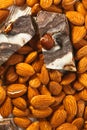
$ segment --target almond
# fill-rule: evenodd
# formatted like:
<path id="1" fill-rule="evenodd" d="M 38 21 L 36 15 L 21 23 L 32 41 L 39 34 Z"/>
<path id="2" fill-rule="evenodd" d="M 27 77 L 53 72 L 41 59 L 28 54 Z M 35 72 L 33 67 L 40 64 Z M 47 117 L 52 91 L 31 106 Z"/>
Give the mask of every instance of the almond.
<path id="1" fill-rule="evenodd" d="M 78 109 L 77 113 L 77 117 L 83 117 L 85 106 L 85 102 L 83 100 L 79 100 L 77 103 L 77 111 Z"/>
<path id="2" fill-rule="evenodd" d="M 78 42 L 82 39 L 83 39 L 86 34 L 86 30 L 85 26 L 74 26 L 72 30 L 72 38 L 73 44 L 77 43 Z"/>
<path id="3" fill-rule="evenodd" d="M 51 115 L 52 113 L 52 109 L 49 107 L 48 107 L 45 109 L 35 109 L 31 106 L 30 105 L 30 109 L 32 113 L 32 115 L 36 118 L 45 118 Z"/>
<path id="4" fill-rule="evenodd" d="M 67 119 L 69 122 L 73 120 L 72 119 L 76 116 L 77 112 L 77 108 L 76 99 L 73 97 L 75 96 L 69 95 L 68 96 L 67 95 L 63 101 L 64 106 L 66 111 L 67 111 L 68 117 Z"/>
<path id="5" fill-rule="evenodd" d="M 75 25 L 83 25 L 84 23 L 84 16 L 80 13 L 76 11 L 67 11 L 66 14 L 66 16 L 71 23 Z"/>
<path id="6" fill-rule="evenodd" d="M 46 95 L 51 96 L 51 93 L 45 85 L 43 85 L 40 87 L 40 91 L 41 95 Z"/>
<path id="7" fill-rule="evenodd" d="M 3 118 L 6 118 L 11 114 L 12 110 L 12 106 L 11 99 L 8 97 L 7 97 L 3 104 L 0 106 L 0 113 Z"/>
<path id="8" fill-rule="evenodd" d="M 48 71 L 45 66 L 44 64 L 41 69 L 41 73 L 39 77 L 42 83 L 42 84 L 47 85 L 49 81 L 49 76 Z"/>
<path id="9" fill-rule="evenodd" d="M 45 95 L 36 95 L 38 96 L 34 96 L 31 100 L 30 102 L 33 107 L 34 105 L 34 108 L 42 109 L 47 107 L 54 103 L 55 102 L 55 98 L 51 96 Z"/>
<path id="10" fill-rule="evenodd" d="M 57 5 L 62 1 L 60 0 L 55 0 L 52 2 L 56 5 Z"/>
<path id="11" fill-rule="evenodd" d="M 48 121 L 44 120 L 42 120 L 39 122 L 40 128 L 40 130 L 52 130 L 52 126 L 51 125 Z M 43 128 L 43 126 L 44 126 L 44 127 Z"/>
<path id="12" fill-rule="evenodd" d="M 14 117 L 13 119 L 15 124 L 20 127 L 22 128 L 26 128 L 31 124 L 31 120 L 25 117 L 24 118 Z"/>
<path id="13" fill-rule="evenodd" d="M 69 72 L 71 73 L 69 73 L 63 76 L 65 77 L 62 78 L 61 85 L 68 85 L 73 82 L 76 78 L 76 77 L 75 73 Z"/>
<path id="14" fill-rule="evenodd" d="M 62 0 L 62 7 L 67 10 L 69 10 L 71 7 L 72 9 L 72 7 L 75 3 L 77 1 L 73 0 Z"/>
<path id="15" fill-rule="evenodd" d="M 85 39 L 81 39 L 80 41 L 74 44 L 75 49 L 77 49 L 77 50 L 81 48 L 82 47 L 83 47 L 87 45 L 87 41 Z"/>
<path id="16" fill-rule="evenodd" d="M 85 27 L 87 30 L 87 14 L 85 17 Z"/>
<path id="17" fill-rule="evenodd" d="M 30 102 L 31 100 L 34 96 L 39 95 L 39 91 L 36 89 L 29 86 L 28 89 L 28 98 Z"/>
<path id="18" fill-rule="evenodd" d="M 3 88 L 1 85 L 0 88 L 0 106 L 5 100 L 6 96 L 6 92 L 3 85 Z"/>
<path id="19" fill-rule="evenodd" d="M 80 74 L 78 78 L 79 82 L 85 86 L 86 88 L 87 86 L 87 73 L 85 73 L 87 72 Z"/>
<path id="20" fill-rule="evenodd" d="M 77 61 L 78 60 L 87 55 L 87 45 L 82 47 L 77 51 L 76 56 Z"/>
<path id="21" fill-rule="evenodd" d="M 2 0 L 0 2 L 0 9 L 6 8 L 14 4 L 14 0 L 4 0 L 6 1 Z"/>
<path id="22" fill-rule="evenodd" d="M 87 89 L 85 89 L 80 92 L 79 93 L 80 98 L 85 101 L 87 101 Z"/>
<path id="23" fill-rule="evenodd" d="M 83 73 L 87 71 L 87 56 L 83 57 L 78 63 L 77 70 L 78 68 L 78 73 Z"/>
<path id="24" fill-rule="evenodd" d="M 67 115 L 66 111 L 62 109 L 59 109 L 55 111 L 52 116 L 51 119 L 50 124 L 51 122 L 52 127 L 57 127 L 64 123 L 67 117 Z"/>
<path id="25" fill-rule="evenodd" d="M 16 98 L 12 100 L 13 105 L 22 110 L 25 110 L 27 108 L 27 104 L 24 98 L 20 97 Z"/>
<path id="26" fill-rule="evenodd" d="M 53 81 L 60 82 L 62 77 L 62 73 L 57 70 L 50 70 L 49 75 L 51 80 Z"/>
<path id="27" fill-rule="evenodd" d="M 87 9 L 87 1 L 86 0 L 82 0 L 82 2 L 85 8 Z"/>
<path id="28" fill-rule="evenodd" d="M 71 85 L 65 85 L 67 86 L 63 86 L 63 90 L 65 93 L 66 94 L 70 94 L 71 95 L 75 94 L 76 91 L 75 90 Z"/>
<path id="29" fill-rule="evenodd" d="M 37 76 L 32 77 L 29 81 L 29 86 L 33 87 L 31 88 L 36 88 L 40 87 L 41 83 L 41 82 Z"/>
<path id="30" fill-rule="evenodd" d="M 9 10 L 5 9 L 4 10 L 0 10 L 0 24 L 5 21 L 9 14 Z M 1 0 L 0 2 L 0 8 L 1 6 Z M 4 1 L 5 0 L 3 0 L 3 1 Z M 4 3 L 5 5 L 5 2 Z M 3 4 L 3 3 L 2 2 L 2 4 Z"/>
<path id="31" fill-rule="evenodd" d="M 26 0 L 27 5 L 31 7 L 35 4 L 39 2 L 38 0 Z"/>
<path id="32" fill-rule="evenodd" d="M 28 109 L 22 110 L 21 110 L 16 107 L 14 107 L 12 112 L 14 116 L 19 117 L 24 117 L 29 115 L 29 110 Z"/>
<path id="33" fill-rule="evenodd" d="M 18 6 L 23 6 L 25 4 L 26 0 L 15 0 L 15 4 Z"/>
<path id="34" fill-rule="evenodd" d="M 55 5 L 51 5 L 49 8 L 45 8 L 45 10 L 49 12 L 62 13 L 62 9 Z M 52 43 L 51 46 L 52 47 L 53 47 Z"/>
<path id="35" fill-rule="evenodd" d="M 87 107 L 86 105 L 84 112 L 84 120 L 87 120 Z"/>
<path id="36" fill-rule="evenodd" d="M 29 76 L 24 77 L 20 76 L 19 77 L 18 81 L 21 85 L 22 84 L 26 83 L 29 79 Z"/>
<path id="37" fill-rule="evenodd" d="M 26 63 L 18 63 L 16 66 L 16 73 L 21 76 L 30 76 L 34 75 L 35 72 L 32 66 Z"/>
<path id="38" fill-rule="evenodd" d="M 7 65 L 14 65 L 19 63 L 23 61 L 24 60 L 24 56 L 20 54 L 15 54 L 17 53 L 13 54 L 9 59 L 8 58 Z"/>
<path id="39" fill-rule="evenodd" d="M 36 59 L 37 55 L 37 51 L 33 51 L 35 52 L 31 52 L 30 55 L 29 53 L 25 60 L 25 63 L 31 63 L 32 62 Z"/>
<path id="40" fill-rule="evenodd" d="M 41 4 L 38 3 L 34 4 L 31 10 L 31 14 L 33 15 L 37 15 L 37 14 L 41 9 L 40 5 Z"/>
<path id="41" fill-rule="evenodd" d="M 76 1 L 75 7 L 77 11 L 85 16 L 87 12 L 82 2 L 78 1 L 77 3 Z"/>
<path id="42" fill-rule="evenodd" d="M 49 89 L 52 95 L 56 95 L 60 94 L 61 90 L 62 92 L 62 87 L 58 82 L 52 81 L 49 83 Z"/>
<path id="43" fill-rule="evenodd" d="M 45 9 L 45 8 L 49 8 L 52 4 L 53 1 L 51 0 L 46 0 L 48 1 L 44 0 L 40 0 L 40 6 Z"/>
<path id="44" fill-rule="evenodd" d="M 25 94 L 27 90 L 27 87 L 25 85 L 21 84 L 12 84 L 8 86 L 7 91 L 7 95 L 12 98 L 16 98 L 21 96 Z"/>
<path id="45" fill-rule="evenodd" d="M 37 121 L 35 122 L 34 122 L 30 125 L 29 126 L 26 130 L 39 130 L 39 122 Z"/>
<path id="46" fill-rule="evenodd" d="M 75 81 L 73 85 L 73 88 L 78 91 L 80 91 L 84 89 L 84 85 L 79 82 L 80 81 Z"/>
<path id="47" fill-rule="evenodd" d="M 71 123 L 74 125 L 79 129 L 77 130 L 81 130 L 84 124 L 84 119 L 82 118 L 77 118 Z"/>
<path id="48" fill-rule="evenodd" d="M 56 128 L 58 129 L 55 130 L 78 130 L 78 128 L 74 125 L 70 123 L 65 123 L 63 124 Z"/>

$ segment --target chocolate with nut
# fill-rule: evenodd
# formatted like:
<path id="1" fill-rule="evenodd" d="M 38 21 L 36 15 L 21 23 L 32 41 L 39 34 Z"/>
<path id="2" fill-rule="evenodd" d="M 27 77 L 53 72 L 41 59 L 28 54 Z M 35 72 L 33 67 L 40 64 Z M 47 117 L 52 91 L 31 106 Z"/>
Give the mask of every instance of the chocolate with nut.
<path id="1" fill-rule="evenodd" d="M 42 50 L 44 55 L 45 61 L 47 68 L 54 69 L 65 70 L 72 71 L 76 71 L 75 62 L 74 64 L 73 55 L 73 51 L 71 43 L 69 36 L 69 28 L 67 20 L 65 15 L 64 14 L 52 13 L 53 12 L 40 11 L 37 16 L 37 19 L 36 20 L 38 25 L 41 41 L 43 48 Z M 54 41 L 54 43 L 53 47 L 50 48 L 50 47 L 52 44 L 51 40 L 49 43 L 46 39 L 47 38 L 46 35 L 51 36 Z M 43 38 L 45 42 L 44 44 L 43 42 Z M 48 48 L 48 45 L 50 49 L 45 49 Z M 48 39 L 50 40 L 49 37 Z M 47 44 L 47 47 L 46 46 Z"/>

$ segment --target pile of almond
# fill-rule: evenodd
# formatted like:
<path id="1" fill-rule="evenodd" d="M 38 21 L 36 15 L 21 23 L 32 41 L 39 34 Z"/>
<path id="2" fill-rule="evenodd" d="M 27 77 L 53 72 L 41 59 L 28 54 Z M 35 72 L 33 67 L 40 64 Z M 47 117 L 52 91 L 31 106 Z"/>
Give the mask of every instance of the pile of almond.
<path id="1" fill-rule="evenodd" d="M 7 62 L 0 67 L 0 114 L 3 118 L 7 118 L 12 116 L 15 124 L 19 127 L 23 128 L 27 130 L 87 130 L 87 0 L 78 1 L 74 0 L 26 0 L 26 2 L 23 0 L 15 0 L 16 5 L 23 5 L 23 3 L 27 3 L 32 9 L 32 14 L 36 14 L 41 9 L 49 11 L 65 13 L 69 21 L 70 27 L 70 35 L 72 43 L 74 50 L 74 57 L 76 62 L 77 72 L 69 72 L 63 73 L 58 70 L 48 70 L 45 65 L 44 60 L 43 54 L 42 54 L 40 41 L 35 37 L 28 43 L 17 51 L 16 53 L 11 56 Z M 8 1 L 4 3 L 4 0 L 0 0 L 0 8 L 6 8 L 10 6 L 14 4 L 14 0 L 5 0 Z M 6 11 L 2 18 L 1 12 L 0 15 L 0 24 L 6 18 L 6 14 L 10 14 L 4 9 L 0 11 Z M 34 121 L 31 120 L 34 119 Z"/>

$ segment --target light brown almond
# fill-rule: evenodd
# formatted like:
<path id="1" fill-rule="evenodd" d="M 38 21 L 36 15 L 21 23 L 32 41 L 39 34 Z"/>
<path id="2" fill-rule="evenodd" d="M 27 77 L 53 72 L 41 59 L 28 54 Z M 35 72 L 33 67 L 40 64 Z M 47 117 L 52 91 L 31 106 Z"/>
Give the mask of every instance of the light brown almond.
<path id="1" fill-rule="evenodd" d="M 39 122 L 40 128 L 40 130 L 52 130 L 52 126 L 51 125 L 48 121 L 44 120 L 42 120 Z M 44 126 L 44 127 L 43 128 L 43 126 Z"/>
<path id="2" fill-rule="evenodd" d="M 34 75 L 35 72 L 32 66 L 26 63 L 18 63 L 16 66 L 16 73 L 21 76 L 30 76 Z"/>
<path id="3" fill-rule="evenodd" d="M 12 98 L 16 98 L 21 96 L 25 94 L 27 90 L 27 87 L 23 84 L 12 84 L 8 86 L 7 89 L 7 95 Z"/>
<path id="4" fill-rule="evenodd" d="M 45 85 L 41 85 L 43 86 L 40 86 L 40 91 L 41 95 L 46 95 L 51 96 L 51 93 Z"/>
<path id="5" fill-rule="evenodd" d="M 83 89 L 80 93 L 79 91 L 79 95 L 82 100 L 87 101 L 87 89 Z"/>
<path id="6" fill-rule="evenodd" d="M 58 129 L 55 130 L 78 130 L 78 128 L 74 125 L 70 123 L 65 123 L 63 124 L 56 128 Z"/>
<path id="7" fill-rule="evenodd" d="M 36 95 L 38 96 L 34 96 L 31 100 L 30 102 L 33 107 L 34 105 L 34 108 L 41 109 L 43 109 L 44 107 L 44 109 L 49 106 L 55 102 L 55 98 L 51 96 L 45 95 Z"/>
<path id="8" fill-rule="evenodd" d="M 33 87 L 31 88 L 36 88 L 40 87 L 41 83 L 40 79 L 36 76 L 32 77 L 29 81 L 29 86 Z"/>
<path id="9" fill-rule="evenodd" d="M 77 130 L 81 130 L 84 124 L 84 119 L 82 118 L 77 118 L 71 123 L 74 125 L 79 129 Z"/>
<path id="10" fill-rule="evenodd" d="M 85 73 L 87 72 L 80 74 L 78 78 L 79 82 L 85 86 L 86 88 L 87 86 L 87 73 Z"/>
<path id="11" fill-rule="evenodd" d="M 47 0 L 40 0 L 40 6 L 45 9 L 51 6 L 53 1 L 51 0 L 45 1 Z"/>
<path id="12" fill-rule="evenodd" d="M 31 124 L 31 120 L 25 117 L 23 118 L 18 117 L 14 117 L 13 120 L 16 125 L 22 128 L 26 128 Z"/>
<path id="13" fill-rule="evenodd" d="M 12 100 L 13 105 L 22 110 L 25 110 L 27 108 L 27 104 L 24 98 L 20 97 L 16 98 Z"/>
<path id="14" fill-rule="evenodd" d="M 12 106 L 11 99 L 8 97 L 7 97 L 3 104 L 0 106 L 0 113 L 3 118 L 6 118 L 11 114 L 12 110 Z"/>
<path id="15" fill-rule="evenodd" d="M 45 118 L 51 115 L 53 110 L 49 107 L 48 107 L 45 109 L 35 109 L 31 106 L 30 105 L 30 109 L 32 113 L 32 115 L 36 118 Z"/>
<path id="16" fill-rule="evenodd" d="M 75 81 L 73 85 L 73 86 L 75 90 L 80 91 L 84 89 L 84 85 L 79 82 L 80 81 Z"/>
<path id="17" fill-rule="evenodd" d="M 51 119 L 50 124 L 51 122 L 52 127 L 56 127 L 55 128 L 59 126 L 64 123 L 67 117 L 67 112 L 66 111 L 62 109 L 59 109 L 55 111 L 52 116 Z"/>
<path id="18" fill-rule="evenodd" d="M 12 112 L 14 116 L 19 117 L 25 117 L 29 115 L 29 110 L 27 109 L 23 110 L 19 109 L 16 107 L 14 107 Z"/>
<path id="19" fill-rule="evenodd" d="M 6 92 L 3 85 L 3 88 L 1 85 L 0 88 L 0 106 L 5 100 L 6 96 Z"/>
<path id="20" fill-rule="evenodd" d="M 25 63 L 31 63 L 32 62 L 36 59 L 37 55 L 37 51 L 33 51 L 35 52 L 31 52 L 30 55 L 29 53 L 25 60 Z"/>
<path id="21" fill-rule="evenodd" d="M 4 0 L 6 1 L 2 0 L 0 2 L 0 9 L 6 8 L 14 4 L 14 0 Z"/>
<path id="22" fill-rule="evenodd" d="M 26 0 L 27 5 L 31 7 L 35 4 L 39 2 L 38 0 Z"/>
<path id="23" fill-rule="evenodd" d="M 78 109 L 77 113 L 77 117 L 83 117 L 84 112 L 85 108 L 85 102 L 83 100 L 79 100 L 77 103 L 77 111 Z"/>
<path id="24" fill-rule="evenodd" d="M 34 122 L 30 125 L 29 126 L 26 130 L 39 130 L 39 123 L 40 122 L 36 121 Z"/>
<path id="25" fill-rule="evenodd" d="M 65 93 L 66 94 L 70 94 L 71 95 L 75 94 L 76 91 L 75 90 L 71 85 L 65 85 L 67 86 L 63 86 L 63 90 Z"/>

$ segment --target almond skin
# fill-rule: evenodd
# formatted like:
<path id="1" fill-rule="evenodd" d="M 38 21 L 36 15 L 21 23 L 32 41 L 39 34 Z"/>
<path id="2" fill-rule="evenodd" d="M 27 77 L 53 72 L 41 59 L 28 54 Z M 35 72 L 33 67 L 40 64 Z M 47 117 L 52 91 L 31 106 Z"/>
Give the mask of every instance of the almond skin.
<path id="1" fill-rule="evenodd" d="M 5 118 L 6 118 L 11 114 L 12 110 L 12 106 L 11 99 L 8 97 L 7 97 L 3 104 L 0 106 L 0 113 L 4 119 Z"/>
<path id="2" fill-rule="evenodd" d="M 53 127 L 57 127 L 64 123 L 67 117 L 67 112 L 66 111 L 62 109 L 59 109 L 54 112 L 52 118 L 51 116 L 51 121 L 50 122 L 52 126 Z"/>
<path id="3" fill-rule="evenodd" d="M 16 98 L 12 100 L 13 105 L 22 110 L 25 110 L 27 108 L 27 104 L 24 98 L 20 97 Z"/>
<path id="4" fill-rule="evenodd" d="M 78 26 L 79 25 L 83 25 L 85 20 L 84 21 L 84 16 L 80 13 L 76 11 L 67 11 L 66 14 L 66 16 L 71 23 L 73 23 L 73 24 Z"/>
<path id="5" fill-rule="evenodd" d="M 0 86 L 0 106 L 5 100 L 6 96 L 6 92 L 4 88 L 5 87 Z"/>
<path id="6" fill-rule="evenodd" d="M 31 124 L 31 120 L 25 117 L 24 118 L 14 117 L 13 120 L 16 125 L 22 128 L 26 128 Z"/>
<path id="7" fill-rule="evenodd" d="M 36 95 L 38 96 L 34 96 L 31 100 L 30 102 L 33 107 L 34 105 L 34 108 L 40 108 L 38 109 L 42 108 L 41 109 L 44 108 L 48 107 L 49 106 L 55 102 L 55 98 L 51 96 L 45 95 Z"/>
<path id="8" fill-rule="evenodd" d="M 7 95 L 12 98 L 16 98 L 21 96 L 25 94 L 27 90 L 27 87 L 25 85 L 21 84 L 12 84 L 8 86 L 7 91 Z"/>
<path id="9" fill-rule="evenodd" d="M 21 76 L 30 76 L 34 75 L 35 72 L 32 66 L 26 63 L 20 63 L 16 65 L 16 73 Z"/>

